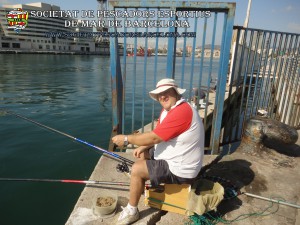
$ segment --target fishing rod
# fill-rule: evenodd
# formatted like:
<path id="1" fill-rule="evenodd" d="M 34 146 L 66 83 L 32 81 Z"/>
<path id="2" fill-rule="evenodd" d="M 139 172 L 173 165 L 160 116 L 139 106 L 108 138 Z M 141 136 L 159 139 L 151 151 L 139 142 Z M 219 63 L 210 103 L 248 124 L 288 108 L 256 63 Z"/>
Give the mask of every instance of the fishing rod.
<path id="1" fill-rule="evenodd" d="M 250 193 L 244 192 L 241 193 L 244 194 L 247 196 L 260 199 L 263 200 L 272 202 L 285 205 L 288 206 L 300 209 L 300 205 L 290 203 L 282 200 L 278 200 L 270 198 L 264 197 Z"/>
<path id="2" fill-rule="evenodd" d="M 33 182 L 49 182 L 66 183 L 85 184 L 90 184 L 103 185 L 107 185 L 124 186 L 130 186 L 130 183 L 122 182 L 116 182 L 104 181 L 86 180 L 80 180 L 62 179 L 44 179 L 26 178 L 0 178 L 0 181 L 8 181 Z M 151 187 L 151 184 L 145 184 L 146 189 Z"/>
<path id="3" fill-rule="evenodd" d="M 251 197 L 280 204 L 296 208 L 300 209 L 300 205 L 295 204 L 287 202 L 282 200 L 278 200 L 261 196 L 246 192 L 242 192 L 238 187 L 229 180 L 220 177 L 214 176 L 201 175 L 200 179 L 202 178 L 207 179 L 211 181 L 220 183 L 223 186 L 225 190 L 224 197 L 225 200 L 231 199 L 243 194 L 249 197 Z"/>
<path id="4" fill-rule="evenodd" d="M 62 179 L 43 179 L 25 178 L 0 178 L 0 181 L 17 181 L 40 182 L 51 182 L 68 183 L 87 184 L 107 185 L 130 186 L 130 184 L 129 183 L 119 182 L 100 181 L 90 180 L 80 180 Z"/>
<path id="5" fill-rule="evenodd" d="M 32 123 L 38 126 L 46 129 L 51 131 L 62 135 L 78 142 L 86 145 L 93 148 L 98 150 L 107 155 L 112 157 L 113 158 L 123 162 L 123 165 L 119 166 L 119 171 L 120 169 L 124 169 L 125 166 L 126 168 L 125 164 L 132 166 L 134 162 L 117 154 L 114 153 L 99 147 L 80 139 L 72 136 L 66 133 L 62 132 L 50 127 L 33 120 L 26 117 L 13 112 L 8 110 L 0 109 L 3 111 L 18 118 L 20 118 L 27 121 Z"/>

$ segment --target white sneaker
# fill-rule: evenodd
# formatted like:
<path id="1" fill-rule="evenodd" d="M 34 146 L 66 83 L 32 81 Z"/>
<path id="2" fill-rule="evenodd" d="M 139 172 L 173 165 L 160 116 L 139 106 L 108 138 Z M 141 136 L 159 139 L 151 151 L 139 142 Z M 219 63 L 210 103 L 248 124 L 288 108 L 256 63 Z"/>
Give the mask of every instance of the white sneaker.
<path id="1" fill-rule="evenodd" d="M 128 214 L 130 213 L 127 207 L 121 207 L 123 210 L 120 215 L 116 224 L 119 225 L 126 225 L 131 224 L 139 219 L 139 213 L 138 208 L 135 214 L 133 215 Z"/>

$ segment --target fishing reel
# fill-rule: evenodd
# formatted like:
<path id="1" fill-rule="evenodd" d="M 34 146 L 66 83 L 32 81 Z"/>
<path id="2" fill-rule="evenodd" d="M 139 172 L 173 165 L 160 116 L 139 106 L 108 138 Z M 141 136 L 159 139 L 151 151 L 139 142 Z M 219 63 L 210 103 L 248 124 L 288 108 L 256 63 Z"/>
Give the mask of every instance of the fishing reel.
<path id="1" fill-rule="evenodd" d="M 130 171 L 128 165 L 127 166 L 126 162 L 122 162 L 122 163 L 117 165 L 116 168 L 117 171 L 121 173 L 130 173 Z"/>

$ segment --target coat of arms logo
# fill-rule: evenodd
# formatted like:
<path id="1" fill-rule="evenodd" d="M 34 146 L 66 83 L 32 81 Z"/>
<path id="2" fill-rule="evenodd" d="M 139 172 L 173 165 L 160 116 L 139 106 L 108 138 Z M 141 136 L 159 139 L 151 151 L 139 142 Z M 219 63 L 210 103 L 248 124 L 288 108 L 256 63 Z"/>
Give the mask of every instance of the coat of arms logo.
<path id="1" fill-rule="evenodd" d="M 9 29 L 13 29 L 18 33 L 25 28 L 28 24 L 28 13 L 27 11 L 23 11 L 23 9 L 22 9 L 18 8 L 20 9 L 15 9 L 7 13 L 6 18 L 7 18 L 8 26 Z"/>

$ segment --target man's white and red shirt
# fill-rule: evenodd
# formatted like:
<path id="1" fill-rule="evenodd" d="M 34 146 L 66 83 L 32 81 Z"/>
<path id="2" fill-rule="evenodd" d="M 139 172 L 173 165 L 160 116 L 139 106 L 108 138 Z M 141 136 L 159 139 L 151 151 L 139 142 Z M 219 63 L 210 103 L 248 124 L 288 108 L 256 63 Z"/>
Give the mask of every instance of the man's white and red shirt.
<path id="1" fill-rule="evenodd" d="M 188 103 L 184 99 L 180 99 L 169 111 L 164 110 L 162 111 L 156 127 L 153 132 L 165 141 L 154 146 L 154 159 L 158 160 L 163 159 L 168 163 L 170 171 L 177 176 L 185 178 L 192 178 L 196 177 L 202 167 L 202 163 L 204 152 L 204 130 L 202 121 L 197 111 Z"/>

